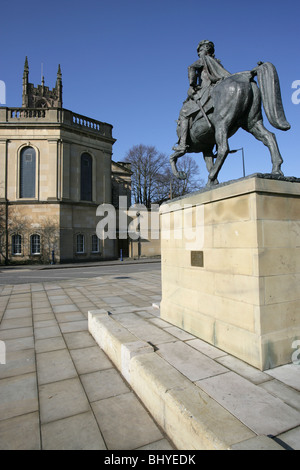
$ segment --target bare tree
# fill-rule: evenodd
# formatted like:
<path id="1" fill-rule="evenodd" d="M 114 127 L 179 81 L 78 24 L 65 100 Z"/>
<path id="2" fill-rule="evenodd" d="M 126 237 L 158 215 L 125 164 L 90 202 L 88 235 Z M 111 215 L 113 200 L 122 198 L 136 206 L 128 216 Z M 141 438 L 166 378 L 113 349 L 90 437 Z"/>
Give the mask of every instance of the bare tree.
<path id="1" fill-rule="evenodd" d="M 152 203 L 156 203 L 157 182 L 161 174 L 163 174 L 167 167 L 168 163 L 168 158 L 165 154 L 159 153 L 157 149 L 153 146 L 146 146 L 141 144 L 134 146 L 128 151 L 124 161 L 125 161 L 131 164 L 131 171 L 133 172 L 132 179 L 132 195 L 134 203 L 142 204 L 148 208 L 150 208 Z"/>
<path id="2" fill-rule="evenodd" d="M 0 253 L 1 261 L 4 261 L 5 265 L 9 263 L 12 252 L 11 240 L 13 235 L 21 235 L 23 242 L 23 249 L 25 253 L 27 246 L 27 241 L 28 241 L 26 236 L 29 230 L 30 225 L 29 218 L 24 216 L 13 206 L 9 206 L 4 203 L 0 205 Z"/>
<path id="3" fill-rule="evenodd" d="M 178 160 L 178 169 L 186 174 L 186 179 L 182 180 L 177 179 L 172 173 L 171 169 L 169 167 L 169 173 L 171 176 L 171 192 L 170 197 L 174 198 L 179 197 L 184 195 L 198 190 L 202 188 L 205 184 L 204 180 L 199 178 L 199 168 L 196 162 L 191 156 L 185 155 Z"/>
<path id="4" fill-rule="evenodd" d="M 59 226 L 58 221 L 52 218 L 48 217 L 43 217 L 43 221 L 42 221 L 40 230 L 42 235 L 42 248 L 41 261 L 45 263 L 49 263 L 52 259 L 52 251 L 54 251 L 54 254 L 57 253 L 59 245 Z"/>
<path id="5" fill-rule="evenodd" d="M 0 208 L 0 262 L 4 261 L 6 265 L 8 261 L 6 246 L 7 244 L 7 238 L 8 230 L 6 222 L 6 205 L 1 203 Z"/>
<path id="6" fill-rule="evenodd" d="M 186 173 L 186 180 L 177 180 L 172 173 L 168 156 L 158 152 L 156 148 L 152 146 L 136 145 L 129 150 L 124 161 L 131 163 L 132 177 L 132 190 L 133 202 L 142 204 L 148 208 L 154 203 L 159 204 L 171 198 L 179 197 L 199 189 L 204 186 L 204 181 L 199 178 L 199 169 L 197 164 L 191 156 L 186 155 L 178 160 L 178 168 Z"/>
<path id="7" fill-rule="evenodd" d="M 49 263 L 52 258 L 52 249 L 57 253 L 59 244 L 59 227 L 58 220 L 48 217 L 43 217 L 38 223 L 32 223 L 32 218 L 23 214 L 16 207 L 10 206 L 7 212 L 5 204 L 0 204 L 0 260 L 6 264 L 11 263 L 12 249 L 12 239 L 13 235 L 20 235 L 22 238 L 22 256 L 19 261 L 24 261 L 30 258 L 30 236 L 35 231 L 41 236 L 41 252 L 36 259 L 38 262 L 45 263 Z"/>

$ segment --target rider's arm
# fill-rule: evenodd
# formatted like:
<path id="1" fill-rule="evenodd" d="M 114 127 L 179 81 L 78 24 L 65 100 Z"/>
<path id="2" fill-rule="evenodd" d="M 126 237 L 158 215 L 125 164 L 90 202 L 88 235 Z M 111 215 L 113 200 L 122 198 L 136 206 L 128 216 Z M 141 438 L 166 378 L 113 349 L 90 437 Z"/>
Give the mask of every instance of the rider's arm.
<path id="1" fill-rule="evenodd" d="M 194 87 L 197 86 L 198 82 L 198 77 L 200 74 L 203 67 L 202 61 L 200 60 L 195 61 L 192 65 L 188 67 L 188 77 L 190 86 Z"/>

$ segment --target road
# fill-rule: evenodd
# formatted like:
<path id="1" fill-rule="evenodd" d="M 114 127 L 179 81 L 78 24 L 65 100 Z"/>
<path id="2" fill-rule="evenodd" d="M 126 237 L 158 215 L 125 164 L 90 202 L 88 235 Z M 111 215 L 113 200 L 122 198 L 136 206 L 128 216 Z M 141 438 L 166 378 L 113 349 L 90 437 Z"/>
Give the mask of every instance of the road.
<path id="1" fill-rule="evenodd" d="M 47 282 L 79 278 L 88 278 L 111 275 L 121 276 L 125 276 L 132 273 L 136 274 L 140 272 L 145 272 L 155 270 L 160 270 L 161 266 L 160 261 L 156 262 L 131 264 L 109 264 L 93 266 L 79 266 L 63 268 L 64 267 L 54 267 L 47 269 L 41 269 L 22 267 L 0 268 L 0 285 L 12 285 L 28 283 L 34 283 Z"/>

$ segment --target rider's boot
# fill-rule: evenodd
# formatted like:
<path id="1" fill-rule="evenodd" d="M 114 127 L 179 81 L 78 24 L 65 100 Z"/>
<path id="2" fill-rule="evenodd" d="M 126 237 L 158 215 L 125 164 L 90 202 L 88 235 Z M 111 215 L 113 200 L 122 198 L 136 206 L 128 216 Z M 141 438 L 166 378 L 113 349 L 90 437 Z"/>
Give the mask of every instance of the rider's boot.
<path id="1" fill-rule="evenodd" d="M 187 118 L 182 119 L 181 117 L 180 122 L 180 139 L 178 145 L 173 147 L 173 151 L 174 150 L 179 153 L 182 153 L 182 155 L 185 153 L 188 147 L 186 143 L 188 132 L 189 122 L 188 118 Z"/>

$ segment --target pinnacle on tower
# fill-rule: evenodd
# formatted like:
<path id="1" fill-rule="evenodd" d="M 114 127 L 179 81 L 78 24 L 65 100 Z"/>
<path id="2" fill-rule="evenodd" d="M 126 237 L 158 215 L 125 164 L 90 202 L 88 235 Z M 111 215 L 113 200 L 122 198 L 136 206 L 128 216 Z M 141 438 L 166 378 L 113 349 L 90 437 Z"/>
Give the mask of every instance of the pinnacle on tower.
<path id="1" fill-rule="evenodd" d="M 29 72 L 29 68 L 27 55 L 25 59 L 24 70 L 24 74 L 26 73 L 28 74 Z"/>
<path id="2" fill-rule="evenodd" d="M 59 63 L 58 67 L 57 78 L 60 79 L 62 78 L 61 67 Z"/>
<path id="3" fill-rule="evenodd" d="M 22 107 L 27 107 L 28 105 L 28 84 L 29 68 L 27 55 L 25 59 L 23 78 L 23 82 L 22 97 Z"/>

